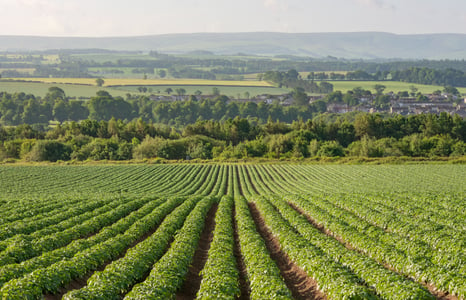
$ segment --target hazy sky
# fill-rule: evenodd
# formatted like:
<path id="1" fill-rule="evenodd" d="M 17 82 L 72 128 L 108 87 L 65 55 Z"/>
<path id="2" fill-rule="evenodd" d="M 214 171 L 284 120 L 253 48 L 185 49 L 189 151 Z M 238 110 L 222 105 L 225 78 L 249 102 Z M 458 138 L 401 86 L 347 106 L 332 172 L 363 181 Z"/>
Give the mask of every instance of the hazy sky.
<path id="1" fill-rule="evenodd" d="M 0 0 L 0 35 L 92 36 L 128 36 L 173 33 L 206 32 L 249 32 L 266 31 L 289 32 L 332 32 L 379 31 L 403 34 L 420 33 L 466 33 L 466 0 L 280 0 L 116 0 Z"/>

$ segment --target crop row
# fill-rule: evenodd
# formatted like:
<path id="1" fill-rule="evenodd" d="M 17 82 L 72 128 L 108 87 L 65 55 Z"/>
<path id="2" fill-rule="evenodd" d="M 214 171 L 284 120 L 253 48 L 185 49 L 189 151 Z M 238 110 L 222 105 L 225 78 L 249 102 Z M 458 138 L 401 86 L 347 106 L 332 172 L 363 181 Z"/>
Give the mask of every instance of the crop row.
<path id="1" fill-rule="evenodd" d="M 278 214 L 274 208 L 262 198 L 258 197 L 253 199 L 253 203 L 257 206 L 266 225 L 272 233 L 278 240 L 283 250 L 292 261 L 301 268 L 312 278 L 318 283 L 320 289 L 331 299 L 376 299 L 371 290 L 365 286 L 360 284 L 360 279 L 346 268 L 328 257 L 323 251 L 295 232 L 292 226 Z"/>
<path id="2" fill-rule="evenodd" d="M 201 273 L 202 279 L 200 288 L 197 294 L 197 299 L 235 299 L 240 295 L 239 280 L 239 273 L 236 264 L 236 260 L 234 254 L 234 243 L 233 210 L 234 200 L 231 196 L 226 196 L 221 199 L 215 218 L 215 228 L 212 241 L 208 253 L 208 258 Z"/>
<path id="3" fill-rule="evenodd" d="M 204 226 L 207 213 L 217 198 L 205 198 L 194 208 L 187 218 L 183 226 L 176 235 L 173 242 L 165 255 L 155 263 L 149 275 L 143 282 L 136 285 L 133 288 L 124 298 L 129 300 L 142 299 L 157 299 L 161 300 L 174 299 L 177 291 L 182 285 L 197 247 Z"/>
<path id="4" fill-rule="evenodd" d="M 150 213 L 166 201 L 162 199 L 158 200 L 152 200 L 139 209 L 135 211 L 111 225 L 103 228 L 96 234 L 88 238 L 79 239 L 75 240 L 66 246 L 52 251 L 45 252 L 41 255 L 22 262 L 21 263 L 11 264 L 0 267 L 0 287 L 6 282 L 13 279 L 33 271 L 36 269 L 46 267 L 63 259 L 69 258 L 73 256 L 77 253 L 107 240 L 125 232 L 127 230 L 137 221 L 141 219 Z"/>
<path id="5" fill-rule="evenodd" d="M 125 216 L 135 210 L 141 207 L 147 200 L 135 200 L 120 205 L 114 209 L 109 210 L 110 207 L 102 207 L 94 211 L 93 217 L 83 222 L 79 216 L 70 220 L 71 226 L 62 231 L 54 232 L 50 234 L 44 235 L 40 232 L 36 235 L 31 235 L 32 239 L 23 238 L 20 243 L 15 243 L 9 244 L 7 248 L 0 253 L 0 265 L 20 262 L 24 260 L 38 255 L 44 252 L 49 251 L 64 246 L 74 240 L 83 236 L 96 232 L 102 227 L 110 224 Z M 22 238 L 21 235 L 17 238 Z"/>
<path id="6" fill-rule="evenodd" d="M 151 269 L 153 264 L 163 255 L 174 235 L 183 225 L 187 216 L 199 201 L 199 198 L 192 198 L 185 201 L 169 215 L 165 216 L 162 212 L 157 215 L 157 223 L 164 219 L 155 232 L 143 241 L 128 250 L 123 257 L 107 265 L 103 271 L 96 272 L 88 279 L 87 284 L 84 288 L 72 291 L 64 296 L 65 299 L 113 299 L 125 294 L 131 289 L 134 284 L 144 279 L 147 274 Z"/>
<path id="7" fill-rule="evenodd" d="M 346 199 L 337 201 L 338 206 L 348 210 L 370 223 L 389 232 L 410 240 L 411 244 L 427 248 L 434 256 L 429 258 L 439 262 L 443 265 L 454 267 L 455 271 L 461 272 L 461 268 L 466 271 L 466 261 L 462 262 L 461 257 L 466 258 L 466 234 L 464 231 L 442 225 L 435 224 L 435 222 L 420 219 L 415 216 L 408 216 L 401 213 L 392 207 L 387 207 L 365 197 L 353 197 Z"/>
<path id="8" fill-rule="evenodd" d="M 446 291 L 452 294 L 464 297 L 466 296 L 466 282 L 465 277 L 449 270 L 444 265 L 436 265 L 428 258 L 434 255 L 425 247 L 421 247 L 407 240 L 398 237 L 370 224 L 346 211 L 340 209 L 321 200 L 320 197 L 313 197 L 312 200 L 299 197 L 289 197 L 287 200 L 303 210 L 319 224 L 323 226 L 352 246 L 382 264 L 388 264 L 398 272 L 407 275 L 420 282 L 428 282 L 434 285 L 438 289 Z"/>
<path id="9" fill-rule="evenodd" d="M 50 216 L 46 216 L 40 219 L 40 216 L 33 220 L 25 219 L 27 220 L 16 220 L 16 221 L 4 224 L 0 228 L 0 240 L 4 240 L 15 235 L 20 234 L 29 234 L 36 231 L 70 218 L 84 213 L 92 211 L 97 208 L 103 205 L 108 204 L 103 200 L 93 201 L 85 202 L 79 205 L 71 205 L 65 210 L 63 210 Z"/>
<path id="10" fill-rule="evenodd" d="M 70 257 L 55 263 L 44 268 L 40 268 L 22 277 L 11 280 L 4 285 L 0 290 L 0 296 L 4 299 L 34 299 L 41 298 L 44 293 L 55 293 L 59 288 L 64 286 L 69 283 L 74 279 L 81 278 L 91 271 L 95 271 L 97 268 L 102 267 L 105 263 L 113 260 L 123 253 L 130 246 L 158 225 L 165 217 L 168 213 L 185 200 L 181 198 L 172 198 L 151 213 L 136 222 L 125 232 L 98 244 L 94 245 L 79 252 Z M 189 206 L 187 205 L 193 201 L 186 201 L 183 207 Z"/>
<path id="11" fill-rule="evenodd" d="M 278 198 L 271 198 L 270 201 L 280 213 L 300 235 L 319 248 L 335 261 L 350 269 L 367 284 L 375 289 L 378 295 L 384 299 L 408 299 L 435 299 L 430 293 L 419 285 L 394 272 L 387 269 L 372 259 L 356 251 L 347 248 L 335 239 L 324 234 L 315 227 L 304 217 L 291 207 L 283 200 Z M 268 212 L 274 212 L 266 200 L 263 200 L 265 206 L 268 206 Z"/>
<path id="12" fill-rule="evenodd" d="M 266 299 L 292 299 L 291 291 L 287 287 L 280 274 L 280 271 L 275 263 L 270 257 L 266 246 L 260 235 L 257 231 L 246 201 L 244 197 L 235 197 L 235 207 L 237 228 L 241 253 L 245 266 L 247 274 L 247 278 L 250 288 L 250 298 L 259 300 Z"/>

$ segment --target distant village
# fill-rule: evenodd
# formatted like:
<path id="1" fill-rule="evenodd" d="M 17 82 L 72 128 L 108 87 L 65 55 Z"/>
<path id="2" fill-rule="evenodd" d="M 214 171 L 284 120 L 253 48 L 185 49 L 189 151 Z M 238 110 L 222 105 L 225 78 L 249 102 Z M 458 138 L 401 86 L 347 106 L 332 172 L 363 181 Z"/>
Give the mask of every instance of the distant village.
<path id="1" fill-rule="evenodd" d="M 326 103 L 328 113 L 345 113 L 357 111 L 372 113 L 386 113 L 399 114 L 404 116 L 416 114 L 421 114 L 432 113 L 437 114 L 444 112 L 451 114 L 457 114 L 466 119 L 466 96 L 460 99 L 457 95 L 445 94 L 436 95 L 434 94 L 427 94 L 423 101 L 419 101 L 416 97 L 400 97 L 396 94 L 392 92 L 384 94 L 390 97 L 390 103 L 382 108 L 372 104 L 376 96 L 375 94 L 367 97 L 359 98 L 359 105 L 351 106 L 344 103 Z M 293 105 L 294 100 L 290 94 L 282 95 L 260 95 L 246 99 L 231 99 L 228 101 L 241 102 L 254 102 L 258 104 L 262 102 L 268 104 L 277 103 L 284 106 L 288 106 Z M 185 101 L 192 99 L 199 101 L 216 98 L 212 95 L 180 95 L 152 95 L 150 100 L 157 101 Z M 324 94 L 319 96 L 309 96 L 309 104 L 313 104 L 317 101 L 321 101 L 325 98 Z"/>
<path id="2" fill-rule="evenodd" d="M 361 104 L 356 106 L 350 106 L 340 103 L 332 103 L 327 105 L 327 111 L 333 113 L 345 113 L 355 111 L 359 111 L 373 113 L 377 112 L 386 113 L 398 114 L 406 116 L 408 115 L 432 113 L 437 114 L 444 112 L 451 114 L 457 114 L 466 119 L 466 98 L 458 100 L 457 96 L 445 95 L 427 95 L 427 101 L 419 101 L 414 97 L 397 97 L 396 94 L 388 93 L 391 97 L 389 105 L 385 108 L 378 108 L 371 104 L 373 99 L 371 98 L 363 98 L 359 99 Z M 448 97 L 454 97 L 449 99 Z M 452 103 L 450 99 L 454 101 Z"/>

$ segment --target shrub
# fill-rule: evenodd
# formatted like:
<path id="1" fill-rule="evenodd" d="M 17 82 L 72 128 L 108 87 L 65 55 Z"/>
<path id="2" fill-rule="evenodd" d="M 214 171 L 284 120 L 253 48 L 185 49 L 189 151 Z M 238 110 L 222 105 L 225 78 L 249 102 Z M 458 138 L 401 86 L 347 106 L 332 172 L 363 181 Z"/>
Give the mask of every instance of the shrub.
<path id="1" fill-rule="evenodd" d="M 49 161 L 54 162 L 58 160 L 69 160 L 71 152 L 71 147 L 57 141 L 45 140 L 38 140 L 34 145 L 31 150 L 26 156 L 26 160 L 31 161 Z"/>

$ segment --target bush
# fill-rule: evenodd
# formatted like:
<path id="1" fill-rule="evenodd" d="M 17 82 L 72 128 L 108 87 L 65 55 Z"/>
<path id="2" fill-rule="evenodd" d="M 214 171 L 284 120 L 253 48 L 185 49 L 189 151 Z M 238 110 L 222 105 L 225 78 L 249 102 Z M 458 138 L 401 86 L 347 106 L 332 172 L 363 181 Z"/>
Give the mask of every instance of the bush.
<path id="1" fill-rule="evenodd" d="M 166 140 L 162 138 L 156 137 L 154 138 L 147 136 L 141 143 L 134 148 L 133 156 L 137 159 L 151 158 L 158 157 L 169 159 L 185 159 L 187 154 L 187 150 L 186 141 L 180 140 Z"/>
<path id="2" fill-rule="evenodd" d="M 343 157 L 344 155 L 344 150 L 342 146 L 336 141 L 327 141 L 323 142 L 317 154 L 318 156 L 329 157 Z"/>
<path id="3" fill-rule="evenodd" d="M 64 144 L 57 141 L 45 140 L 38 140 L 34 145 L 31 150 L 26 156 L 26 160 L 31 161 L 48 161 L 55 162 L 59 160 L 69 160 L 71 152 L 72 151 L 70 146 Z"/>

